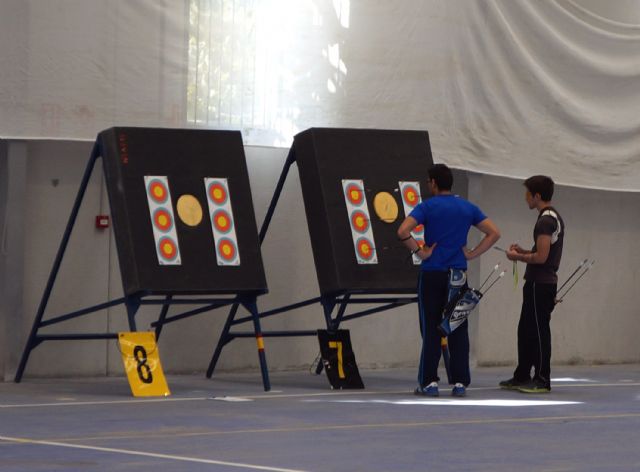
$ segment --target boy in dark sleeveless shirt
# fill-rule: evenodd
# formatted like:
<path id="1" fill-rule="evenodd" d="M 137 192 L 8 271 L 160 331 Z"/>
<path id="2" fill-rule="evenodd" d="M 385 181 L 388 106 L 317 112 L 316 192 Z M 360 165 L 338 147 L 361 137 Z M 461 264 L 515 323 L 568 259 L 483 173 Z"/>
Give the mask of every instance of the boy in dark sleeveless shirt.
<path id="1" fill-rule="evenodd" d="M 508 259 L 527 263 L 524 280 L 522 308 L 518 328 L 518 365 L 511 379 L 500 382 L 500 388 L 518 390 L 525 393 L 546 393 L 551 390 L 550 377 L 551 342 L 550 321 L 555 302 L 557 287 L 557 274 L 562 254 L 565 229 L 564 222 L 556 209 L 551 206 L 554 187 L 554 181 L 546 176 L 539 175 L 528 178 L 524 183 L 526 188 L 525 199 L 530 209 L 537 209 L 539 213 L 533 232 L 534 244 L 532 250 L 526 250 L 514 243 L 506 253 Z M 531 378 L 532 367 L 535 372 Z"/>

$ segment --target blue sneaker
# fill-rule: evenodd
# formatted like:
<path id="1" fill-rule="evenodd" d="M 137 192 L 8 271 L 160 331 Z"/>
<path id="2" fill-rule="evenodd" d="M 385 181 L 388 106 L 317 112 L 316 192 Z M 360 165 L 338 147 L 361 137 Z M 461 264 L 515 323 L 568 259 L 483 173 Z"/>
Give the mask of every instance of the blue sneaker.
<path id="1" fill-rule="evenodd" d="M 461 383 L 456 383 L 453 388 L 452 391 L 452 396 L 457 397 L 465 397 L 466 395 L 466 390 L 465 386 Z"/>
<path id="2" fill-rule="evenodd" d="M 428 386 L 424 387 L 418 387 L 414 390 L 415 395 L 432 397 L 439 397 L 438 383 L 434 381 L 429 384 Z"/>

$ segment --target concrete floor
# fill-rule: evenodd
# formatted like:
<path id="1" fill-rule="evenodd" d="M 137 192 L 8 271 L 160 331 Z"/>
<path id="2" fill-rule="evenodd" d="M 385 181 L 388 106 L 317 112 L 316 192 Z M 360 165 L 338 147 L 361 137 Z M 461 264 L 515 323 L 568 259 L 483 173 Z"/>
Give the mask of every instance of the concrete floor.
<path id="1" fill-rule="evenodd" d="M 304 471 L 640 471 L 640 365 L 612 365 L 608 366 L 553 366 L 553 392 L 543 395 L 529 395 L 497 389 L 497 381 L 511 376 L 511 368 L 475 368 L 467 398 L 454 400 L 442 386 L 438 400 L 413 396 L 415 374 L 414 370 L 361 371 L 367 389 L 359 391 L 331 391 L 325 377 L 303 372 L 271 373 L 272 391 L 264 393 L 259 374 L 220 374 L 211 381 L 202 376 L 168 376 L 171 397 L 155 399 L 132 399 L 126 378 L 54 379 L 24 379 L 21 384 L 0 383 L 0 472 L 29 471 L 235 471 L 239 470 Z"/>

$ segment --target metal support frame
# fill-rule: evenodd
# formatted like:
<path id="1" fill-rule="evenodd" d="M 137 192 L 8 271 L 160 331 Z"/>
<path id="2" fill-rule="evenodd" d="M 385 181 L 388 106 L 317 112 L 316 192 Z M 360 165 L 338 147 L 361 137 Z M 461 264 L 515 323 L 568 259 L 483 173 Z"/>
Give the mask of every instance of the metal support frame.
<path id="1" fill-rule="evenodd" d="M 319 303 L 322 305 L 327 330 L 332 331 L 338 330 L 342 322 L 377 313 L 412 303 L 417 303 L 417 296 L 395 297 L 385 297 L 383 293 L 364 294 L 351 292 L 344 292 L 316 297 L 266 311 L 258 313 L 257 320 Z M 223 349 L 228 343 L 237 338 L 253 337 L 253 333 L 240 331 L 232 332 L 231 327 L 251 321 L 256 321 L 254 316 L 248 317 L 236 318 L 238 304 L 234 304 L 230 311 L 215 349 L 206 374 L 208 378 L 211 378 Z M 259 233 L 259 242 L 261 246 L 265 238 L 276 207 L 292 164 L 297 160 L 293 146 L 289 151 Z M 317 330 L 290 330 L 288 331 L 265 331 L 260 333 L 264 337 L 284 337 L 317 336 Z M 378 306 L 349 314 L 345 314 L 348 306 L 357 304 L 373 304 Z M 322 370 L 322 362 L 319 362 L 315 371 L 319 374 Z M 337 306 L 338 308 L 334 318 L 333 313 Z"/>
<path id="2" fill-rule="evenodd" d="M 119 305 L 124 304 L 126 308 L 128 324 L 131 331 L 137 331 L 135 316 L 141 305 L 162 305 L 158 320 L 150 325 L 155 328 L 156 340 L 160 336 L 162 327 L 166 324 L 232 304 L 237 309 L 238 304 L 243 305 L 251 315 L 249 319 L 254 321 L 254 334 L 258 340 L 258 353 L 265 392 L 270 390 L 268 372 L 262 340 L 257 305 L 257 296 L 252 294 L 237 294 L 231 298 L 208 297 L 204 298 L 176 298 L 172 295 L 163 295 L 164 298 L 149 298 L 152 294 L 142 292 L 130 295 L 43 320 L 44 314 L 76 221 L 78 213 L 97 159 L 103 155 L 97 140 L 94 145 L 88 162 L 67 224 L 50 273 L 31 329 L 14 379 L 17 384 L 21 381 L 31 352 L 40 344 L 45 341 L 118 339 L 118 333 L 80 333 L 40 334 L 39 329 Z M 167 317 L 168 311 L 171 305 L 204 305 L 182 313 Z"/>

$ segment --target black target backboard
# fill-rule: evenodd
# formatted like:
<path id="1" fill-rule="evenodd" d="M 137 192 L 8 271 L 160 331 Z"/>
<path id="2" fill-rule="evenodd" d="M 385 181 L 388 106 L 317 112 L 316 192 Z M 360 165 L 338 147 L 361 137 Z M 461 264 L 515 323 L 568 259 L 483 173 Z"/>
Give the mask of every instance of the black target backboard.
<path id="1" fill-rule="evenodd" d="M 243 145 L 240 131 L 222 131 L 118 127 L 101 132 L 98 138 L 102 156 L 125 294 L 202 294 L 265 293 L 267 289 L 262 261 Z"/>
<path id="2" fill-rule="evenodd" d="M 408 251 L 397 239 L 396 232 L 405 215 L 423 198 L 427 197 L 427 170 L 433 164 L 428 133 L 423 131 L 312 128 L 295 136 L 293 145 L 299 172 L 318 279 L 321 293 L 415 293 L 419 265 L 412 260 Z M 392 218 L 394 203 L 398 210 L 396 218 Z M 421 239 L 423 232 L 415 237 Z"/>

